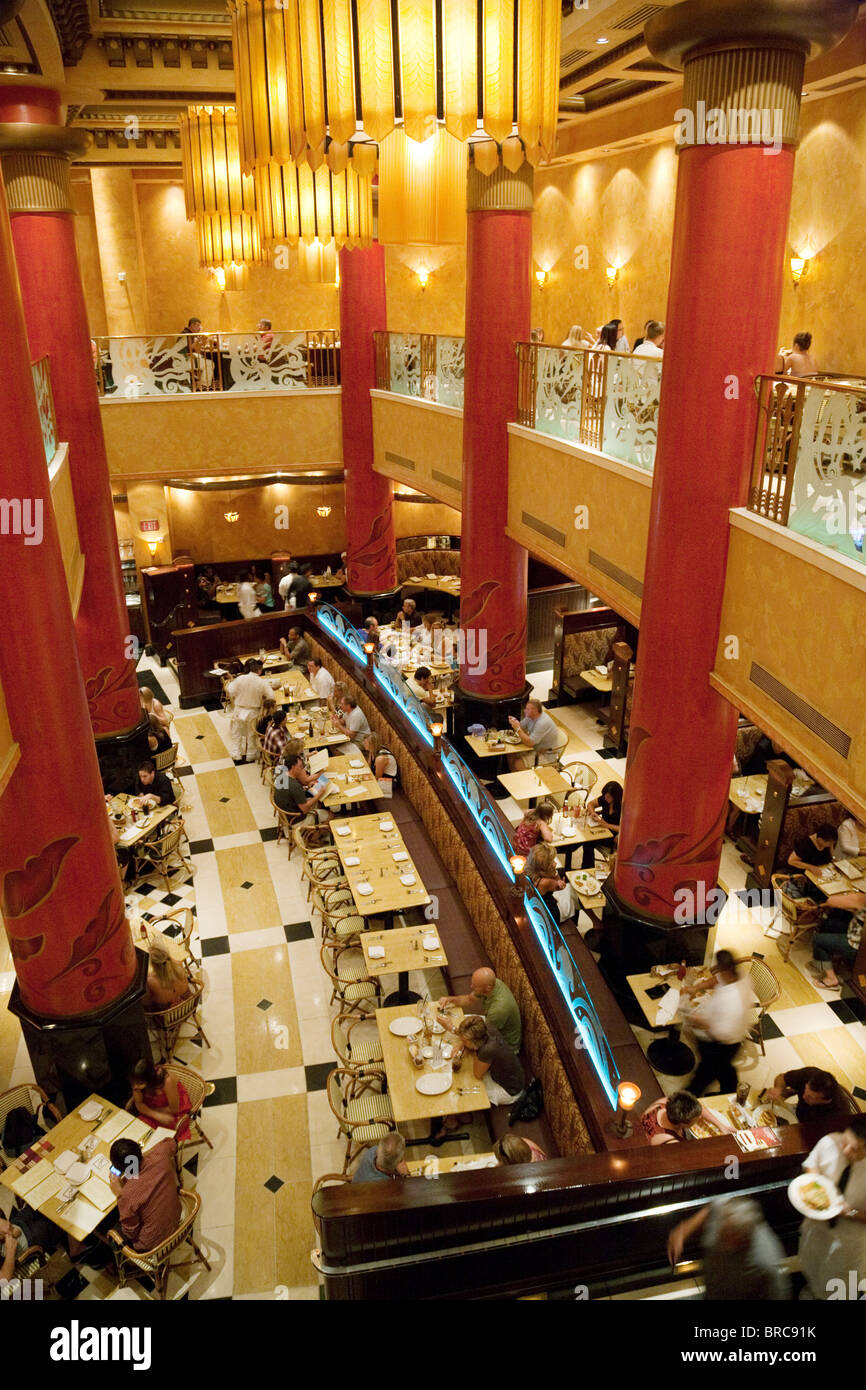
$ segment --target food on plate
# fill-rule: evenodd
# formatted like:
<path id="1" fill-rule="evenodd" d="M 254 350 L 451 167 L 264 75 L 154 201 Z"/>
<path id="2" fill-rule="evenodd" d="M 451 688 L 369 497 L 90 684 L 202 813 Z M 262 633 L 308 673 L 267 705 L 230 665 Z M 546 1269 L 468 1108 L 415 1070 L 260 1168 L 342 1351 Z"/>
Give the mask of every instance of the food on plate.
<path id="1" fill-rule="evenodd" d="M 830 1206 L 830 1199 L 823 1185 L 817 1182 L 813 1181 L 803 1185 L 800 1189 L 799 1195 L 804 1204 L 811 1209 L 817 1211 L 826 1211 Z"/>

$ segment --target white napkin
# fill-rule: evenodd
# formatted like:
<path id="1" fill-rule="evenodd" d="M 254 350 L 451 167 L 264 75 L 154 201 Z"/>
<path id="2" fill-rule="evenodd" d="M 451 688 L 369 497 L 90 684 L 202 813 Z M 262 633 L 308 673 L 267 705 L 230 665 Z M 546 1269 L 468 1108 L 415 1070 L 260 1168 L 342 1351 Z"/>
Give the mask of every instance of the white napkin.
<path id="1" fill-rule="evenodd" d="M 355 885 L 355 890 L 365 896 L 373 893 L 373 888 L 369 883 L 363 882 L 365 883 L 359 883 Z"/>
<path id="2" fill-rule="evenodd" d="M 411 874 L 406 874 L 401 876 L 400 880 L 403 885 L 408 886 L 414 885 L 416 882 L 416 877 Z"/>
<path id="3" fill-rule="evenodd" d="M 425 950 L 430 951 L 436 951 L 441 947 L 437 936 L 430 934 L 432 935 L 425 935 L 422 939 L 422 944 Z"/>
<path id="4" fill-rule="evenodd" d="M 389 820 L 385 821 L 379 822 L 379 829 L 383 831 L 388 831 L 393 829 L 393 822 Z"/>
<path id="5" fill-rule="evenodd" d="M 345 861 L 344 860 L 346 866 L 357 866 L 361 863 L 359 857 L 355 856 L 346 856 Z"/>
<path id="6" fill-rule="evenodd" d="M 347 826 L 337 827 L 336 833 L 342 836 L 351 834 L 351 827 Z"/>
<path id="7" fill-rule="evenodd" d="M 659 1006 L 655 1022 L 655 1026 L 666 1024 L 671 1022 L 678 1011 L 680 1002 L 680 990 L 672 987 L 664 997 Z"/>
<path id="8" fill-rule="evenodd" d="M 395 862 L 406 862 L 409 858 L 408 853 L 403 851 L 396 851 L 392 856 Z"/>
<path id="9" fill-rule="evenodd" d="M 372 959 L 384 959 L 386 953 L 384 946 L 369 946 L 367 952 L 368 956 Z"/>
<path id="10" fill-rule="evenodd" d="M 363 759 L 351 758 L 349 761 L 349 766 L 354 767 L 363 767 L 364 763 Z"/>
<path id="11" fill-rule="evenodd" d="M 54 1161 L 54 1166 L 61 1174 L 66 1174 L 68 1170 L 74 1163 L 78 1161 L 76 1153 L 71 1150 L 66 1150 L 59 1155 Z"/>

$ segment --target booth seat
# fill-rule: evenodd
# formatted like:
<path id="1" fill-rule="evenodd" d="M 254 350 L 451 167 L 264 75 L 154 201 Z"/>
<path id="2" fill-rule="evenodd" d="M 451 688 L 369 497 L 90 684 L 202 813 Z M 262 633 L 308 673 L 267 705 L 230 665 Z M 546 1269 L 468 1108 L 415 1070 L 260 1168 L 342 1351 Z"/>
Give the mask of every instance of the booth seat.
<path id="1" fill-rule="evenodd" d="M 580 1106 L 563 1067 L 545 1016 L 491 895 L 451 817 L 394 726 L 385 719 L 345 668 L 340 676 L 364 712 L 376 737 L 392 751 L 399 768 L 399 787 L 392 798 L 382 800 L 378 808 L 394 817 L 429 891 L 438 901 L 438 928 L 449 962 L 446 974 L 452 994 L 466 993 L 473 970 L 488 963 L 514 993 L 523 1023 L 523 1062 L 527 1075 L 540 1077 L 546 1103 L 542 1117 L 533 1125 L 518 1124 L 511 1132 L 532 1138 L 549 1154 L 574 1155 L 594 1151 Z M 508 1130 L 508 1109 L 490 1113 L 495 1136 Z M 333 664 L 330 654 L 319 649 L 314 637 L 312 646 L 327 664 Z"/>
<path id="2" fill-rule="evenodd" d="M 564 694 L 575 698 L 587 693 L 596 693 L 581 677 L 580 673 L 598 665 L 605 664 L 612 658 L 611 648 L 619 630 L 615 627 L 607 627 L 564 633 L 563 648 L 561 690 Z"/>
<path id="3" fill-rule="evenodd" d="M 401 585 L 414 576 L 425 576 L 429 574 L 459 576 L 461 572 L 459 550 L 443 549 L 424 549 L 408 551 L 397 554 L 397 573 L 398 581 Z"/>

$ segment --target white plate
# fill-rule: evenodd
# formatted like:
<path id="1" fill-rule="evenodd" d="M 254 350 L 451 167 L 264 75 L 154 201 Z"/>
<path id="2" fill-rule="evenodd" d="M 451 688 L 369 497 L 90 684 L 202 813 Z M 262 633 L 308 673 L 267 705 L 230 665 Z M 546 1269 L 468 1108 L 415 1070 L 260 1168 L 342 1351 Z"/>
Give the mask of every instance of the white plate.
<path id="1" fill-rule="evenodd" d="M 336 833 L 342 836 L 351 834 L 351 827 L 347 826 L 337 827 Z"/>
<path id="2" fill-rule="evenodd" d="M 449 1090 L 452 1084 L 453 1077 L 452 1070 L 448 1068 L 442 1072 L 425 1074 L 418 1077 L 415 1084 L 416 1090 L 423 1095 L 432 1096 L 440 1095 Z"/>
<path id="3" fill-rule="evenodd" d="M 430 951 L 438 951 L 440 948 L 439 938 L 434 935 L 427 935 L 422 938 L 422 944 L 425 950 Z"/>
<path id="4" fill-rule="evenodd" d="M 354 885 L 354 890 L 364 896 L 367 896 L 373 893 L 373 886 L 366 882 Z"/>
<path id="5" fill-rule="evenodd" d="M 400 1037 L 413 1037 L 423 1030 L 423 1024 L 421 1020 L 416 1017 L 408 1016 L 402 1016 L 391 1021 L 389 1025 L 389 1031 L 393 1034 Z"/>
<path id="6" fill-rule="evenodd" d="M 383 831 L 389 831 L 393 829 L 393 821 L 389 820 L 379 822 L 379 829 Z"/>
<path id="7" fill-rule="evenodd" d="M 353 867 L 360 865 L 360 858 L 357 856 L 346 856 L 344 862 L 346 866 Z"/>
<path id="8" fill-rule="evenodd" d="M 81 1119 L 87 1122 L 96 1120 L 102 1113 L 102 1107 L 97 1101 L 89 1101 L 80 1108 L 78 1113 Z"/>
<path id="9" fill-rule="evenodd" d="M 364 767 L 364 763 L 363 759 L 357 759 L 353 758 L 349 760 L 349 767 Z"/>
<path id="10" fill-rule="evenodd" d="M 87 1164 L 76 1161 L 66 1171 L 65 1176 L 68 1182 L 77 1187 L 84 1183 L 90 1175 L 90 1170 Z"/>
<path id="11" fill-rule="evenodd" d="M 59 1155 L 54 1161 L 54 1166 L 56 1170 L 65 1175 L 73 1164 L 78 1161 L 75 1153 L 71 1150 L 66 1150 Z"/>
<path id="12" fill-rule="evenodd" d="M 431 1026 L 431 1033 L 434 1035 L 439 1035 L 444 1033 L 445 1031 L 444 1027 L 435 1020 Z"/>
<path id="13" fill-rule="evenodd" d="M 417 881 L 415 875 L 411 874 L 405 874 L 400 877 L 400 883 L 407 887 L 414 885 Z"/>
<path id="14" fill-rule="evenodd" d="M 392 857 L 395 862 L 403 862 L 408 861 L 409 857 L 408 853 L 403 851 L 398 851 L 393 853 Z"/>
<path id="15" fill-rule="evenodd" d="M 845 1201 L 834 1184 L 820 1173 L 804 1173 L 793 1179 L 788 1188 L 789 1200 L 798 1212 L 810 1219 L 821 1221 L 829 1220 L 836 1216 L 844 1209 Z M 826 1210 L 820 1211 L 810 1208 L 800 1195 L 802 1189 L 811 1183 L 816 1183 L 822 1187 L 828 1196 L 830 1203 Z"/>

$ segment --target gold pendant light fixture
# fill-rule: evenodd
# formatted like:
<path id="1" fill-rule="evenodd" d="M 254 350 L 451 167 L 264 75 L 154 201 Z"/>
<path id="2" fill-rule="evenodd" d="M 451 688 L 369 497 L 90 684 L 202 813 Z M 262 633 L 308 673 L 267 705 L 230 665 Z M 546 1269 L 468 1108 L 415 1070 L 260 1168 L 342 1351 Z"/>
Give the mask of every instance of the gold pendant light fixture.
<path id="1" fill-rule="evenodd" d="M 230 269 L 264 262 L 265 256 L 256 215 L 254 180 L 241 172 L 236 111 L 233 107 L 211 106 L 192 106 L 180 119 L 180 129 L 185 200 L 187 220 L 195 220 L 200 262 L 203 267 Z"/>
<path id="2" fill-rule="evenodd" d="M 463 240 L 467 140 L 477 141 L 477 163 L 538 163 L 553 155 L 557 120 L 561 0 L 317 0 L 229 0 L 234 50 L 241 166 L 246 173 L 280 165 L 336 170 L 355 164 L 366 140 L 379 146 L 379 240 Z"/>

